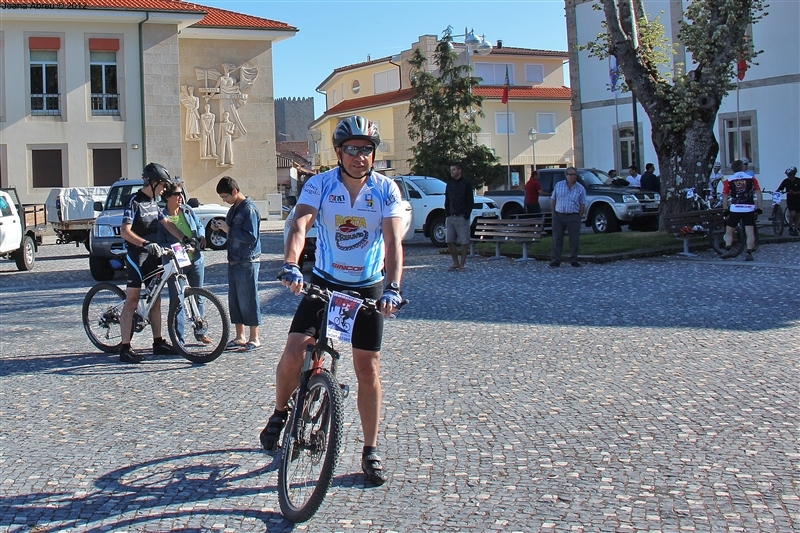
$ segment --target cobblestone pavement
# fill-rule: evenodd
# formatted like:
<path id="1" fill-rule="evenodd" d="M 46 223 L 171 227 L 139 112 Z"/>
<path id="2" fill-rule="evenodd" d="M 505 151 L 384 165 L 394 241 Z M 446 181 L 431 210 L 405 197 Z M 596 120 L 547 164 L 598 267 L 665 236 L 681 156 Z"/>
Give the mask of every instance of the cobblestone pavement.
<path id="1" fill-rule="evenodd" d="M 327 498 L 313 520 L 296 526 L 285 521 L 278 510 L 276 457 L 259 450 L 257 436 L 272 409 L 274 368 L 297 300 L 271 278 L 281 263 L 281 234 L 265 233 L 260 284 L 263 350 L 246 355 L 228 353 L 206 366 L 195 366 L 178 357 L 149 357 L 144 365 L 120 365 L 114 356 L 98 353 L 83 334 L 79 307 L 91 284 L 86 251 L 71 245 L 43 246 L 33 272 L 17 272 L 12 261 L 0 261 L 0 532 L 282 532 L 287 531 L 340 532 L 535 532 L 787 532 L 800 530 L 800 426 L 799 413 L 800 306 L 797 294 L 800 242 L 761 246 L 753 263 L 717 260 L 709 250 L 692 259 L 670 257 L 553 269 L 541 261 L 524 263 L 470 259 L 466 272 L 445 272 L 450 260 L 419 237 L 406 247 L 405 294 L 413 303 L 386 327 L 383 352 L 384 416 L 380 446 L 393 477 L 381 488 L 366 487 L 360 472 L 361 437 L 352 369 L 346 356 L 342 374 L 355 392 L 346 401 L 344 453 Z M 208 252 L 206 281 L 210 289 L 226 299 L 224 252 Z M 148 352 L 149 334 L 136 336 L 134 346 Z"/>

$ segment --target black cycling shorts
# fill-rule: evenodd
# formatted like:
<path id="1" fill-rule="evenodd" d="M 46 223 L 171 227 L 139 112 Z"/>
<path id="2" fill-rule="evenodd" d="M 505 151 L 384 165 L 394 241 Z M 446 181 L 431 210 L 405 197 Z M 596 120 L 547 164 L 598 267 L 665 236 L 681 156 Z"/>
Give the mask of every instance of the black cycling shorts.
<path id="1" fill-rule="evenodd" d="M 354 323 L 352 338 L 352 344 L 353 348 L 369 351 L 380 351 L 381 346 L 384 320 L 383 315 L 376 311 L 370 314 L 359 312 Z M 301 333 L 317 339 L 322 314 L 326 312 L 326 304 L 318 299 L 311 300 L 304 297 L 298 306 L 289 330 L 290 333 Z M 310 281 L 314 284 L 336 292 L 355 291 L 363 298 L 379 299 L 383 293 L 383 286 L 381 282 L 366 287 L 354 288 L 334 284 L 323 279 L 316 275 L 312 275 Z"/>
<path id="2" fill-rule="evenodd" d="M 744 226 L 755 226 L 755 213 L 752 211 L 748 212 L 730 212 L 727 217 L 726 224 L 729 227 L 736 227 L 741 219 L 743 222 Z"/>
<path id="3" fill-rule="evenodd" d="M 143 280 L 145 278 L 161 266 L 161 259 L 146 252 L 132 252 L 129 250 L 125 257 L 127 277 L 127 288 L 137 288 L 141 289 Z"/>

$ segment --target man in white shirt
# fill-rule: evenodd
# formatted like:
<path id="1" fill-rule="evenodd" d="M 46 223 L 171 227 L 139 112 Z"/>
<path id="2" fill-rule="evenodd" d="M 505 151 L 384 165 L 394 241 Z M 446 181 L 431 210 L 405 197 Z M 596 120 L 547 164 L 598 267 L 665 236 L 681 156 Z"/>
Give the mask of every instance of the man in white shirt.
<path id="1" fill-rule="evenodd" d="M 641 185 L 641 176 L 638 172 L 638 168 L 634 165 L 629 166 L 629 176 L 626 177 L 626 180 L 630 186 L 639 188 Z"/>

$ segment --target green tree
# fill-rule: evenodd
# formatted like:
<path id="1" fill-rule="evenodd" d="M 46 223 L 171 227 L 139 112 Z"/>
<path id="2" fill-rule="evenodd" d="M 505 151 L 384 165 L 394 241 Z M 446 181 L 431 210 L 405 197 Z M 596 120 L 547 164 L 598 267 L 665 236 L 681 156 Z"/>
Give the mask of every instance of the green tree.
<path id="1" fill-rule="evenodd" d="M 741 59 L 749 62 L 760 53 L 751 48 L 746 38 L 748 28 L 766 15 L 762 0 L 707 0 L 686 2 L 677 37 L 691 55 L 694 69 L 687 72 L 685 65 L 676 62 L 671 70 L 669 60 L 675 57 L 673 47 L 658 19 L 648 20 L 642 0 L 601 0 L 595 7 L 603 10 L 605 33 L 601 33 L 596 40 L 582 47 L 589 50 L 590 55 L 603 59 L 611 55 L 615 56 L 626 85 L 649 116 L 652 127 L 651 137 L 658 159 L 665 205 L 662 214 L 688 210 L 687 200 L 679 193 L 680 189 L 705 185 L 720 148 L 714 134 L 716 117 L 722 100 L 735 85 L 734 78 L 737 64 Z"/>
<path id="2" fill-rule="evenodd" d="M 412 174 L 427 175 L 449 180 L 449 168 L 452 161 L 461 161 L 464 166 L 464 174 L 476 188 L 502 180 L 504 170 L 499 165 L 499 160 L 487 147 L 474 143 L 474 134 L 481 132 L 476 119 L 484 116 L 482 110 L 482 97 L 473 94 L 472 89 L 478 85 L 480 79 L 471 76 L 470 67 L 456 64 L 457 57 L 452 48 L 452 38 L 448 29 L 444 33 L 433 54 L 433 61 L 437 71 L 436 76 L 428 70 L 428 58 L 417 48 L 409 61 L 412 68 L 412 86 L 417 91 L 410 101 L 408 115 L 410 119 L 408 133 L 411 140 L 417 142 L 411 149 L 414 156 L 409 160 Z"/>

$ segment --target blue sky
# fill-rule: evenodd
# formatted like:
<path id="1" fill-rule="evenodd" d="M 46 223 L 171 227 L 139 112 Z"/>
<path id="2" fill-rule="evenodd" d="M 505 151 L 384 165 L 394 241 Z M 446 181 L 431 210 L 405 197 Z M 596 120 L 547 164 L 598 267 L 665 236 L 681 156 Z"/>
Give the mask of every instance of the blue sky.
<path id="1" fill-rule="evenodd" d="M 535 0 L 503 1 L 499 0 L 419 1 L 410 0 L 328 1 L 198 0 L 197 3 L 288 23 L 300 30 L 294 37 L 277 43 L 274 48 L 274 97 L 315 97 L 315 118 L 324 113 L 324 97 L 314 90 L 335 68 L 366 61 L 368 54 L 373 59 L 393 55 L 405 50 L 422 35 L 440 35 L 449 24 L 456 34 L 462 34 L 467 26 L 493 44 L 500 38 L 507 46 L 565 51 L 567 44 L 563 0 Z"/>

